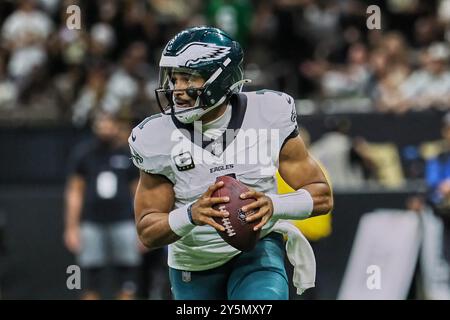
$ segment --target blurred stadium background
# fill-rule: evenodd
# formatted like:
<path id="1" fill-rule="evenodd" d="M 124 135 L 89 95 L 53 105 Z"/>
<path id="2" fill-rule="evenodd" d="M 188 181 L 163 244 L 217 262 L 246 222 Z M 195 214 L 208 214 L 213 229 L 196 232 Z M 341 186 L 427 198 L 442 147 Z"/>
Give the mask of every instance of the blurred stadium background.
<path id="1" fill-rule="evenodd" d="M 442 119 L 450 106 L 450 0 L 397 0 L 375 1 L 338 0 L 86 0 L 2 0 L 0 4 L 0 148 L 0 297 L 8 299 L 76 299 L 79 292 L 66 288 L 66 267 L 76 262 L 63 243 L 63 195 L 68 159 L 74 145 L 91 135 L 90 126 L 93 114 L 100 109 L 115 113 L 135 123 L 158 111 L 154 95 L 158 77 L 157 65 L 162 47 L 176 33 L 188 26 L 209 25 L 220 27 L 236 38 L 244 47 L 246 77 L 254 80 L 245 90 L 269 89 L 287 92 L 295 98 L 303 137 L 309 144 L 311 152 L 327 169 L 335 191 L 335 209 L 332 215 L 317 221 L 301 222 L 299 226 L 313 243 L 317 259 L 317 287 L 302 298 L 333 299 L 346 296 L 341 289 L 358 291 L 346 272 L 350 260 L 356 257 L 355 240 L 362 215 L 377 210 L 420 217 L 426 210 L 426 161 L 442 152 L 444 145 L 441 134 Z M 434 267 L 447 274 L 439 284 L 449 287 L 448 264 L 440 260 L 434 266 L 422 267 L 420 242 L 406 259 L 411 267 L 397 298 L 428 299 L 450 296 L 435 295 L 425 288 L 435 272 L 424 275 L 424 269 Z M 66 27 L 67 7 L 73 3 L 81 8 L 81 30 L 70 30 Z M 366 8 L 373 3 L 381 8 L 381 30 L 368 30 Z M 383 264 L 401 251 L 378 248 L 378 254 L 369 265 Z M 419 239 L 427 238 L 426 228 L 420 228 Z M 398 242 L 394 235 L 389 241 Z"/>

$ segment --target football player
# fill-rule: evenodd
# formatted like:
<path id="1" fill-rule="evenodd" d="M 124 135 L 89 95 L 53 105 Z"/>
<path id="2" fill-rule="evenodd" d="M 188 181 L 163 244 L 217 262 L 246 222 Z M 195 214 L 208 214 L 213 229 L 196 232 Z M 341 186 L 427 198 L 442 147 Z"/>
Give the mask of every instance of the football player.
<path id="1" fill-rule="evenodd" d="M 321 169 L 310 156 L 298 134 L 296 109 L 293 98 L 284 93 L 267 90 L 241 93 L 242 85 L 247 81 L 243 77 L 243 52 L 239 44 L 218 28 L 196 27 L 181 32 L 168 42 L 163 51 L 160 62 L 160 88 L 156 90 L 157 100 L 162 112 L 146 119 L 132 131 L 129 140 L 133 161 L 140 170 L 140 179 L 135 198 L 135 219 L 140 240 L 149 248 L 169 245 L 168 264 L 174 299 L 288 299 L 288 281 L 284 265 L 285 250 L 282 235 L 274 231 L 278 220 L 297 220 L 328 213 L 333 205 L 331 190 Z M 225 231 L 212 217 L 228 217 L 228 212 L 214 210 L 213 205 L 226 202 L 230 199 L 211 197 L 223 185 L 215 182 L 216 176 L 233 175 L 252 190 L 240 198 L 256 198 L 255 202 L 243 208 L 244 212 L 257 211 L 246 221 L 262 220 L 254 229 L 261 229 L 261 238 L 253 251 L 242 252 L 227 244 L 215 230 Z M 297 191 L 283 195 L 277 195 L 275 174 L 277 169 L 284 180 Z"/>

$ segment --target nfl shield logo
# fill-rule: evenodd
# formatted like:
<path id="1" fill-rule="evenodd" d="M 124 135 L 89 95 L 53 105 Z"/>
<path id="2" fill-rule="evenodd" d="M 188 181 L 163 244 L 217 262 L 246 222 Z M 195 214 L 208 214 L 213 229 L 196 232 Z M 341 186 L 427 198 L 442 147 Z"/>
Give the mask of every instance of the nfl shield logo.
<path id="1" fill-rule="evenodd" d="M 187 271 L 182 271 L 182 281 L 185 282 L 190 282 L 191 280 L 191 272 Z"/>

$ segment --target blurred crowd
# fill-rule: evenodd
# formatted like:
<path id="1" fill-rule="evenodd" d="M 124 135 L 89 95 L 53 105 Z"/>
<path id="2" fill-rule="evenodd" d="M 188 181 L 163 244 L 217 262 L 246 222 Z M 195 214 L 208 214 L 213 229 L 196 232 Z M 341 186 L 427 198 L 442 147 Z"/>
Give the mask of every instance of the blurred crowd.
<path id="1" fill-rule="evenodd" d="M 0 125 L 36 124 L 58 124 L 87 128 L 95 116 L 105 111 L 124 121 L 127 133 L 130 120 L 141 120 L 148 115 L 159 112 L 154 93 L 158 85 L 158 63 L 162 49 L 170 38 L 184 28 L 200 25 L 209 25 L 221 28 L 238 40 L 244 48 L 246 78 L 253 80 L 244 90 L 253 90 L 265 88 L 287 92 L 297 99 L 298 112 L 336 113 L 355 112 L 402 113 L 427 110 L 450 111 L 450 0 L 156 0 L 1 0 L 0 8 Z M 445 242 L 450 244 L 450 115 L 444 117 L 442 140 L 422 146 L 403 146 L 402 152 L 393 141 L 374 143 L 350 134 L 351 119 L 332 115 L 324 117 L 324 130 L 319 139 L 310 141 L 307 131 L 302 127 L 302 136 L 310 151 L 327 169 L 335 190 L 369 190 L 370 186 L 393 188 L 409 186 L 416 189 L 415 179 L 436 198 L 434 205 L 441 210 L 446 222 Z M 149 293 L 158 299 L 168 294 L 167 281 L 163 276 L 165 269 L 155 271 L 156 276 L 150 278 L 149 265 L 165 266 L 165 251 L 142 254 L 143 287 L 137 296 L 146 296 L 152 286 L 160 290 Z M 380 9 L 381 29 L 368 30 L 368 5 L 378 5 Z M 81 10 L 81 29 L 68 29 L 67 20 L 75 11 L 66 12 L 70 5 L 77 5 Z M 428 194 L 421 192 L 420 196 L 410 198 L 407 207 L 414 211 L 422 211 Z M 72 237 L 68 224 L 65 239 L 68 249 L 76 254 L 79 235 Z M 110 139 L 125 145 L 128 134 L 122 132 L 122 139 Z M 450 252 L 447 244 L 446 259 L 450 262 Z M 82 218 L 74 224 L 81 229 Z"/>
<path id="2" fill-rule="evenodd" d="M 402 112 L 432 108 L 448 109 L 450 105 L 450 71 L 448 66 L 450 33 L 450 0 L 408 1 L 392 0 L 380 1 L 331 0 L 124 0 L 6 0 L 0 2 L 0 119 L 16 123 L 22 120 L 63 122 L 83 126 L 91 114 L 98 109 L 138 118 L 158 111 L 154 99 L 154 90 L 157 86 L 159 55 L 167 40 L 184 28 L 196 25 L 211 25 L 223 28 L 244 46 L 246 76 L 254 81 L 247 89 L 268 88 L 287 92 L 296 98 L 310 101 L 317 111 L 325 111 L 330 99 L 337 105 L 351 106 L 356 111 Z M 368 30 L 366 22 L 370 15 L 365 11 L 371 3 L 380 6 L 381 30 Z M 70 30 L 66 23 L 72 12 L 66 12 L 69 5 L 78 5 L 81 10 L 81 30 Z"/>

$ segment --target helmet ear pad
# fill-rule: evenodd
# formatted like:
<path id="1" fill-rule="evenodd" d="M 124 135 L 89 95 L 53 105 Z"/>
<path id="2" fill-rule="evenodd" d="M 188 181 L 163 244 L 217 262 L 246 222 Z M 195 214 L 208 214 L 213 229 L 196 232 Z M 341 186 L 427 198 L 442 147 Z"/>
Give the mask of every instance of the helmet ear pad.
<path id="1" fill-rule="evenodd" d="M 219 76 L 212 82 L 206 85 L 203 89 L 200 95 L 200 101 L 202 105 L 208 108 L 213 106 L 220 101 L 225 97 L 225 102 L 231 95 L 240 90 L 235 90 L 231 91 L 230 86 L 236 82 L 242 79 L 242 75 L 239 76 L 235 74 L 226 71 L 229 66 L 226 66 L 223 70 Z"/>

